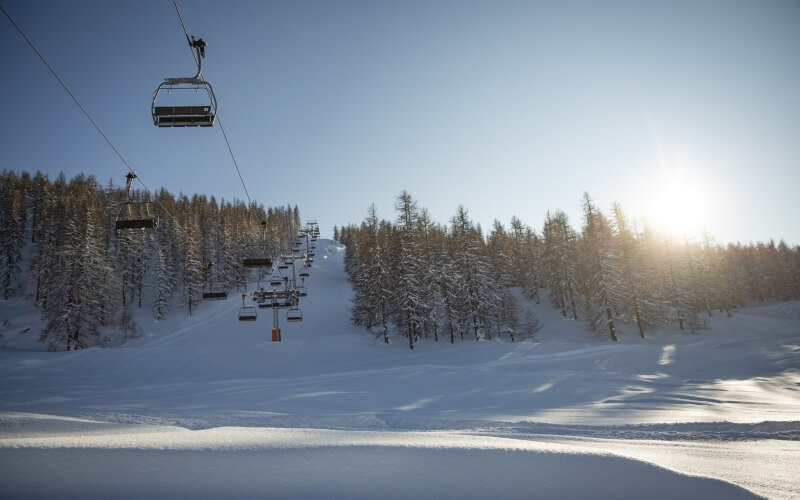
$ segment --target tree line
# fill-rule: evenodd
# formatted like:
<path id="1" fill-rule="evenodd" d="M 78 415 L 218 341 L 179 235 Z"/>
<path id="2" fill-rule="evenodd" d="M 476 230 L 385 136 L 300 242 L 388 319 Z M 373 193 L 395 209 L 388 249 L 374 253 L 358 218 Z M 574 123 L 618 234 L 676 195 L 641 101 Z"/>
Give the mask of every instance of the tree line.
<path id="1" fill-rule="evenodd" d="M 645 226 L 637 227 L 616 202 L 608 215 L 598 207 L 587 192 L 583 194 L 581 227 L 577 230 L 563 211 L 549 212 L 539 233 L 513 216 L 508 229 L 496 219 L 488 235 L 470 219 L 467 210 L 460 205 L 448 225 L 435 224 L 406 190 L 396 198 L 394 222 L 380 219 L 373 204 L 362 224 L 334 228 L 334 237 L 346 245 L 345 268 L 355 292 L 351 316 L 354 325 L 371 330 L 388 342 L 392 331 L 407 338 L 411 350 L 419 339 L 445 340 L 490 338 L 495 335 L 513 340 L 535 334 L 540 324 L 530 312 L 523 317 L 512 289 L 518 289 L 530 301 L 548 300 L 565 318 L 586 321 L 591 331 L 616 341 L 620 324 L 631 324 L 643 339 L 648 331 L 675 322 L 683 331 L 696 332 L 706 327 L 709 318 L 718 312 L 729 316 L 749 300 L 800 300 L 800 247 L 776 242 L 718 245 L 707 232 L 698 240 L 674 239 Z"/>
<path id="2" fill-rule="evenodd" d="M 42 173 L 4 171 L 0 177 L 0 286 L 4 300 L 16 296 L 29 296 L 40 310 L 44 324 L 40 339 L 53 350 L 72 350 L 102 344 L 104 327 L 120 328 L 127 335 L 135 335 L 139 328 L 132 319 L 134 310 L 152 306 L 153 318 L 162 319 L 169 309 L 185 308 L 191 316 L 206 291 L 247 291 L 247 272 L 242 266 L 243 257 L 273 256 L 287 252 L 301 226 L 298 206 L 275 207 L 266 209 L 260 204 L 221 200 L 203 195 L 174 195 L 163 189 L 151 194 L 133 190 L 132 199 L 150 202 L 158 222 L 154 229 L 116 230 L 115 220 L 126 199 L 126 191 L 110 182 L 102 187 L 94 177 L 79 175 L 69 180 L 62 174 L 52 181 Z"/>

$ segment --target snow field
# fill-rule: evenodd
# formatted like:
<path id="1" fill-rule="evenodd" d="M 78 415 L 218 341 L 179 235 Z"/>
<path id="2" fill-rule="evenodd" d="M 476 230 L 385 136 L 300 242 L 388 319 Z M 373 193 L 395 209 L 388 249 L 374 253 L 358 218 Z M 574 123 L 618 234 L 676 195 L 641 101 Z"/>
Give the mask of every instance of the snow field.
<path id="1" fill-rule="evenodd" d="M 95 348 L 69 353 L 45 353 L 35 341 L 37 318 L 22 302 L 3 303 L 0 348 L 0 464 L 4 472 L 0 497 L 131 497 L 423 498 L 500 496 L 514 498 L 681 498 L 800 497 L 800 481 L 795 476 L 800 457 L 800 302 L 748 308 L 731 317 L 713 316 L 710 329 L 694 336 L 669 327 L 640 340 L 634 330 L 621 329 L 619 343 L 595 339 L 582 322 L 566 321 L 547 304 L 531 305 L 544 327 L 532 342 L 458 340 L 455 345 L 425 339 L 411 352 L 401 338 L 388 345 L 349 325 L 350 288 L 342 269 L 342 248 L 320 240 L 300 323 L 287 324 L 281 311 L 282 343 L 269 342 L 272 310 L 261 309 L 257 322 L 236 322 L 240 299 L 203 303 L 194 317 L 179 311 L 156 323 L 145 310 L 137 319 L 144 334 L 118 348 Z"/>

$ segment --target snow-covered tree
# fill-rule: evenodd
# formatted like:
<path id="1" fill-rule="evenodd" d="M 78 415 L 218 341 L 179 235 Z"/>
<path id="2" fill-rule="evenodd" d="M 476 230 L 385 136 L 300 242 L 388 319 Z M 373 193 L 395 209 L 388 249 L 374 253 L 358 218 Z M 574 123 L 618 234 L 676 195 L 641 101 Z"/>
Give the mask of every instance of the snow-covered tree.
<path id="1" fill-rule="evenodd" d="M 624 294 L 618 256 L 614 245 L 613 232 L 610 222 L 594 204 L 588 193 L 584 193 L 583 203 L 584 223 L 581 244 L 585 273 L 585 300 L 587 311 L 593 330 L 602 331 L 607 328 L 612 341 L 617 341 L 616 320 L 618 313 L 623 307 Z"/>
<path id="2" fill-rule="evenodd" d="M 22 270 L 20 266 L 25 239 L 25 232 L 27 219 L 25 207 L 24 192 L 21 182 L 13 172 L 4 172 L 0 177 L 0 278 L 4 300 L 9 299 L 15 291 L 18 277 Z"/>
<path id="3" fill-rule="evenodd" d="M 563 211 L 558 211 L 553 214 L 548 212 L 543 230 L 543 241 L 542 271 L 544 285 L 550 290 L 550 300 L 553 305 L 561 310 L 564 317 L 570 316 L 574 319 L 578 320 L 578 310 L 576 306 L 576 301 L 579 283 L 577 249 L 576 243 L 577 235 L 569 223 L 568 217 Z"/>

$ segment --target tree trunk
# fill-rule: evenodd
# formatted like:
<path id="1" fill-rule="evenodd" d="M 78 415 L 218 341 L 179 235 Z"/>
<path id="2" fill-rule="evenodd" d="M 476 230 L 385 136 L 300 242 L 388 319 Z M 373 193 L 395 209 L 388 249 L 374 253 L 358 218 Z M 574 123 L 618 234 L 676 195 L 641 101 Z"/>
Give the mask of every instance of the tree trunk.
<path id="1" fill-rule="evenodd" d="M 617 341 L 616 330 L 613 317 L 612 312 L 610 307 L 607 307 L 606 310 L 607 317 L 609 321 L 609 329 L 612 341 Z"/>
<path id="2" fill-rule="evenodd" d="M 638 328 L 640 333 L 640 336 L 643 340 L 645 337 L 644 329 L 642 321 L 640 317 L 639 310 L 638 301 L 634 301 L 634 313 L 636 317 L 636 320 Z"/>

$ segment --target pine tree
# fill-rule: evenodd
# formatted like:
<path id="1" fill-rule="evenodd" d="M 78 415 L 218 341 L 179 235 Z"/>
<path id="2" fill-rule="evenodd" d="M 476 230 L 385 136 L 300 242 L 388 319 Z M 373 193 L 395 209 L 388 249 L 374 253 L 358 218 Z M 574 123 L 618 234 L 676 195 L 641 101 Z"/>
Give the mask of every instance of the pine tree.
<path id="1" fill-rule="evenodd" d="M 701 326 L 697 312 L 697 299 L 694 293 L 690 270 L 685 248 L 678 249 L 665 240 L 666 249 L 665 256 L 666 275 L 668 280 L 669 297 L 681 330 L 683 330 L 688 326 L 691 332 L 695 333 Z"/>
<path id="2" fill-rule="evenodd" d="M 191 211 L 187 202 L 183 215 L 183 232 L 181 244 L 181 278 L 183 299 L 188 308 L 189 315 L 191 316 L 194 308 L 201 300 L 203 285 L 203 269 L 201 243 L 197 237 L 199 230 L 196 217 Z"/>
<path id="3" fill-rule="evenodd" d="M 376 207 L 372 204 L 367 218 L 360 231 L 361 237 L 359 242 L 352 241 L 347 247 L 351 254 L 352 262 L 349 267 L 349 274 L 355 290 L 354 305 L 352 311 L 354 324 L 368 329 L 380 324 L 384 338 L 384 342 L 389 343 L 388 326 L 390 305 L 393 299 L 390 289 L 390 278 L 385 250 L 388 240 L 386 228 L 382 228 L 378 220 Z"/>
<path id="4" fill-rule="evenodd" d="M 530 228 L 526 228 L 524 242 L 524 252 L 523 256 L 524 262 L 523 291 L 528 298 L 535 300 L 536 305 L 540 303 L 540 295 L 539 291 L 542 286 L 541 280 L 540 261 L 541 243 L 539 238 L 535 232 Z"/>
<path id="5" fill-rule="evenodd" d="M 639 246 L 628 224 L 627 218 L 619 204 L 615 203 L 612 207 L 616 229 L 615 250 L 618 257 L 619 270 L 621 279 L 622 305 L 625 309 L 627 315 L 635 320 L 641 338 L 645 338 L 645 321 L 644 317 L 643 296 L 648 278 L 639 257 Z"/>
<path id="6" fill-rule="evenodd" d="M 458 302 L 456 307 L 462 312 L 461 324 L 471 326 L 476 339 L 479 340 L 486 332 L 491 306 L 497 303 L 493 299 L 498 300 L 493 295 L 495 282 L 489 274 L 490 264 L 484 253 L 484 246 L 479 227 L 473 225 L 464 207 L 459 205 L 457 213 L 451 221 L 452 225 L 453 249 L 453 261 L 456 280 L 456 295 Z"/>
<path id="7" fill-rule="evenodd" d="M 397 197 L 395 208 L 398 213 L 397 220 L 398 229 L 397 248 L 397 266 L 393 273 L 395 282 L 393 295 L 394 299 L 394 315 L 399 331 L 408 337 L 410 349 L 413 349 L 415 343 L 420 334 L 423 320 L 424 322 L 423 303 L 424 293 L 422 287 L 422 266 L 419 258 L 420 252 L 420 244 L 416 230 L 419 214 L 417 204 L 408 192 L 404 191 Z"/>
<path id="8" fill-rule="evenodd" d="M 2 279 L 3 298 L 7 300 L 11 297 L 16 287 L 15 282 L 21 271 L 20 262 L 25 241 L 26 214 L 23 193 L 19 181 L 14 174 L 4 172 L 0 180 L 0 275 Z"/>
<path id="9" fill-rule="evenodd" d="M 568 315 L 577 321 L 578 317 L 576 299 L 578 287 L 577 250 L 576 243 L 577 237 L 574 230 L 569 223 L 567 215 L 563 212 L 557 211 L 552 215 L 548 212 L 543 230 L 544 239 L 542 264 L 544 285 L 550 290 L 550 302 L 562 311 L 562 315 L 566 318 Z"/>
<path id="10" fill-rule="evenodd" d="M 609 222 L 599 209 L 595 207 L 588 193 L 584 193 L 583 206 L 585 223 L 581 242 L 582 254 L 584 260 L 586 273 L 586 282 L 585 299 L 589 317 L 593 330 L 601 331 L 607 328 L 612 341 L 617 341 L 616 328 L 616 319 L 621 308 L 624 294 L 622 289 L 621 276 L 618 260 L 613 243 L 613 233 Z"/>
<path id="11" fill-rule="evenodd" d="M 40 338 L 52 349 L 74 350 L 98 344 L 102 341 L 100 337 L 100 330 L 105 318 L 113 316 L 113 308 L 116 302 L 114 291 L 117 287 L 112 266 L 103 251 L 105 238 L 103 233 L 105 217 L 101 214 L 103 204 L 87 198 L 84 179 L 77 178 L 70 182 L 70 196 L 64 200 L 68 215 L 64 229 L 65 236 L 56 250 L 60 272 L 48 275 L 48 281 L 45 285 L 47 292 L 47 304 L 43 311 L 46 324 Z"/>

